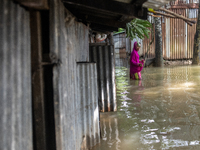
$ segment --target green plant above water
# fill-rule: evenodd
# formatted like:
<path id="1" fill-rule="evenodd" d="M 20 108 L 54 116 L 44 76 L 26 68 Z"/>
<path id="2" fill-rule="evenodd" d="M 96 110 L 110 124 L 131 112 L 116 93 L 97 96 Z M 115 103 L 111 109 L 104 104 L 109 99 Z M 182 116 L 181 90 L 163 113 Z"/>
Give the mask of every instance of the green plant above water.
<path id="1" fill-rule="evenodd" d="M 130 22 L 126 24 L 126 31 L 127 37 L 129 37 L 132 41 L 135 37 L 138 41 L 138 38 L 143 39 L 145 38 L 145 35 L 148 39 L 149 37 L 149 33 L 152 32 L 148 29 L 151 28 L 152 28 L 152 24 L 150 22 L 146 20 L 143 20 L 136 18 L 134 19 Z"/>

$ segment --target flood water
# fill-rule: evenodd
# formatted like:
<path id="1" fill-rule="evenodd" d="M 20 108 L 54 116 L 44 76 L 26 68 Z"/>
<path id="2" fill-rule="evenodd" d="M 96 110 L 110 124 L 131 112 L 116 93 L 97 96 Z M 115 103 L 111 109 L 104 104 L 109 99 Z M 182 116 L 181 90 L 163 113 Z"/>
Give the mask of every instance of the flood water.
<path id="1" fill-rule="evenodd" d="M 129 70 L 125 67 L 116 67 L 116 78 L 117 92 L 118 112 L 101 113 L 100 121 L 101 129 L 101 144 L 97 145 L 93 150 L 163 150 L 167 149 L 174 150 L 200 150 L 200 71 L 200 66 L 178 66 L 174 67 L 154 68 L 143 68 L 142 75 L 143 80 L 139 81 L 129 80 Z"/>

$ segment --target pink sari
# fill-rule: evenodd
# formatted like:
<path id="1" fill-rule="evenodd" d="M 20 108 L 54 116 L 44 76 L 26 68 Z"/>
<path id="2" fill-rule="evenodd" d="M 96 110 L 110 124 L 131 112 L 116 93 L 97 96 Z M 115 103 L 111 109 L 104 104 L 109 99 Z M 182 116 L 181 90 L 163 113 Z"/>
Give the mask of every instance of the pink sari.
<path id="1" fill-rule="evenodd" d="M 143 67 L 140 67 L 139 64 L 140 63 L 144 64 L 142 63 L 144 63 L 143 59 L 142 61 L 139 61 L 139 55 L 136 49 L 137 45 L 137 42 L 135 42 L 133 48 L 133 50 L 130 57 L 130 77 L 135 80 L 140 80 L 142 79 L 141 74 L 141 70 L 142 72 Z"/>

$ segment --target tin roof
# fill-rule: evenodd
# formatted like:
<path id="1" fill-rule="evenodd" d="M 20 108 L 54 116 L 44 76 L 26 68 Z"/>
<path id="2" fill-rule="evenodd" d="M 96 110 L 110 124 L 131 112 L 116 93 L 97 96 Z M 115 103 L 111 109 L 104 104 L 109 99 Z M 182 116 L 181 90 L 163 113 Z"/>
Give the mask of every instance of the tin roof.
<path id="1" fill-rule="evenodd" d="M 164 5 L 165 5 L 171 1 L 175 1 L 173 0 L 148 0 L 144 3 L 143 4 L 142 6 L 146 8 L 152 8 L 156 9 L 163 6 Z"/>
<path id="2" fill-rule="evenodd" d="M 129 22 L 134 18 L 147 19 L 147 8 L 157 8 L 162 6 L 169 2 L 171 0 L 62 0 L 65 6 L 78 20 L 86 24 L 89 24 L 91 29 L 93 30 L 105 32 L 106 31 L 117 31 L 119 27 L 120 28 L 124 28 L 125 27 L 127 22 Z"/>
<path id="3" fill-rule="evenodd" d="M 134 18 L 147 19 L 147 8 L 158 8 L 164 5 L 170 1 L 173 1 L 171 0 L 61 0 L 64 4 L 67 9 L 75 16 L 76 16 L 77 20 L 78 21 L 82 22 L 88 25 L 89 24 L 91 29 L 98 31 L 104 31 L 102 32 L 109 31 L 117 31 L 119 27 L 120 28 L 124 28 L 125 27 L 127 22 L 129 22 Z M 50 8 L 47 5 L 48 0 L 28 0 L 30 1 L 24 0 L 14 0 L 27 7 L 39 9 L 46 9 Z"/>

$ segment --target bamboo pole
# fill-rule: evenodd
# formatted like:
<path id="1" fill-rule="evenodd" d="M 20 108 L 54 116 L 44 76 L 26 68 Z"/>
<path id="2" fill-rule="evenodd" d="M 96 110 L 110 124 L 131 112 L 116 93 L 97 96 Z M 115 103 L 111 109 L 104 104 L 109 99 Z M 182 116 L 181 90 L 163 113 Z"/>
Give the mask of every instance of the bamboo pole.
<path id="1" fill-rule="evenodd" d="M 164 11 L 170 14 L 175 16 L 177 18 L 185 20 L 183 21 L 188 21 L 194 24 L 197 22 L 193 20 L 191 20 L 181 15 L 177 14 L 172 11 L 168 10 L 164 8 L 159 8 L 159 10 Z"/>

